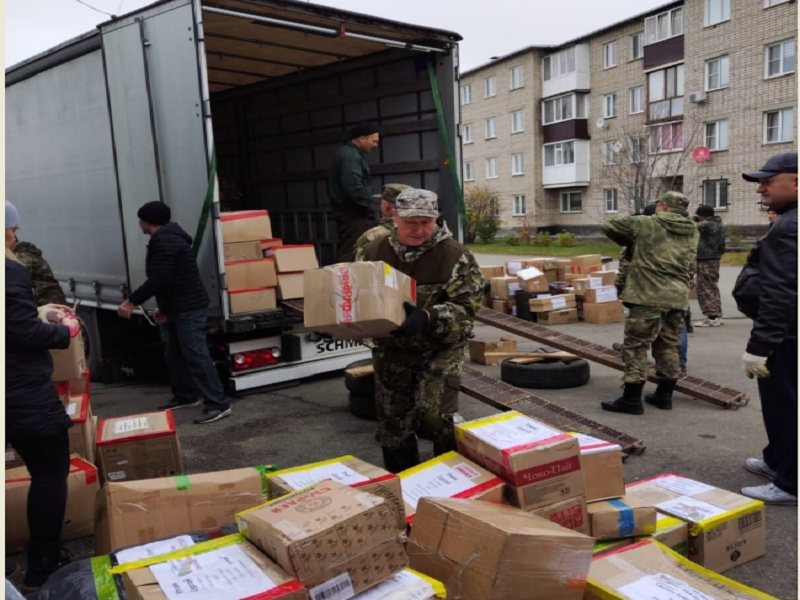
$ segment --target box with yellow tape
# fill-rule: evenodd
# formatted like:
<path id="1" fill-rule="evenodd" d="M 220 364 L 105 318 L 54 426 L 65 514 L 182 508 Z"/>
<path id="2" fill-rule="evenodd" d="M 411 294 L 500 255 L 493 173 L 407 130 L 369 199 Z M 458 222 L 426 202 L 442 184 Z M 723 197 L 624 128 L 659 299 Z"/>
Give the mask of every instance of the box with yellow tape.
<path id="1" fill-rule="evenodd" d="M 689 528 L 688 523 L 679 519 L 660 513 L 657 514 L 656 530 L 651 536 L 644 536 L 635 538 L 636 542 L 651 538 L 661 543 L 682 556 L 688 556 L 688 544 Z"/>

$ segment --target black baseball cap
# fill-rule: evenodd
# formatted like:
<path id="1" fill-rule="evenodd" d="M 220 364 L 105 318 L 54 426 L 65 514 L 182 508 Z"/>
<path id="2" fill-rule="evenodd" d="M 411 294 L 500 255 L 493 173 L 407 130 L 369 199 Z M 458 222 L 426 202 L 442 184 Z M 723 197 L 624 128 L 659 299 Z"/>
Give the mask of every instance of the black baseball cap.
<path id="1" fill-rule="evenodd" d="M 750 182 L 757 182 L 762 179 L 767 179 L 777 174 L 786 173 L 792 173 L 797 174 L 798 170 L 797 163 L 798 156 L 797 152 L 784 152 L 771 156 L 759 171 L 746 173 L 742 174 L 743 179 Z"/>

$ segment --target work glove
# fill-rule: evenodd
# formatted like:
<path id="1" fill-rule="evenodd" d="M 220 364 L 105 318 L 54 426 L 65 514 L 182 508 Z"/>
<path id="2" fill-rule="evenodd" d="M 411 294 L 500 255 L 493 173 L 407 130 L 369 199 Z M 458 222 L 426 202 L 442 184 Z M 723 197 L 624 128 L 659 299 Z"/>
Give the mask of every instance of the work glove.
<path id="1" fill-rule="evenodd" d="M 742 366 L 745 373 L 748 378 L 753 379 L 754 377 L 759 378 L 769 377 L 770 373 L 766 366 L 767 357 L 758 356 L 745 352 L 742 357 Z"/>
<path id="2" fill-rule="evenodd" d="M 423 330 L 429 321 L 429 314 L 425 311 L 418 308 L 408 302 L 404 302 L 404 307 L 406 314 L 406 318 L 400 327 L 391 332 L 391 335 L 399 337 L 409 337 L 417 334 Z"/>

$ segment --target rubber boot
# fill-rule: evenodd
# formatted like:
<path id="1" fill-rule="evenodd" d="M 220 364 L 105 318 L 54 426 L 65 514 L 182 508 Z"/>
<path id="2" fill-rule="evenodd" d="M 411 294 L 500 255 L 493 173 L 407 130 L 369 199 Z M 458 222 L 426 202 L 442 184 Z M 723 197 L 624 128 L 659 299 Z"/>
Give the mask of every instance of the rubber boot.
<path id="1" fill-rule="evenodd" d="M 645 402 L 658 408 L 664 410 L 672 410 L 672 397 L 676 383 L 676 380 L 660 380 L 654 394 L 649 394 L 645 396 Z"/>
<path id="2" fill-rule="evenodd" d="M 419 452 L 417 444 L 417 440 L 415 436 L 411 436 L 399 448 L 382 448 L 385 467 L 388 472 L 396 474 L 420 464 Z"/>
<path id="3" fill-rule="evenodd" d="M 644 385 L 644 381 L 637 383 L 625 383 L 624 387 L 623 396 L 612 402 L 601 402 L 601 409 L 611 412 L 624 413 L 634 415 L 640 415 L 644 413 L 641 396 Z"/>
<path id="4" fill-rule="evenodd" d="M 27 555 L 28 562 L 22 588 L 23 594 L 28 594 L 33 592 L 43 585 L 50 576 L 61 567 L 69 564 L 70 560 L 60 541 L 46 544 L 31 541 Z"/>

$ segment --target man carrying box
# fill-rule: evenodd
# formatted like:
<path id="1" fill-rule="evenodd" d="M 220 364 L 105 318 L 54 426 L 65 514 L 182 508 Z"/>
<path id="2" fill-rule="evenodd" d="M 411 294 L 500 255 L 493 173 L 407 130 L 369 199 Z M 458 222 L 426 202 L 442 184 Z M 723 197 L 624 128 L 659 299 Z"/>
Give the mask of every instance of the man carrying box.
<path id="1" fill-rule="evenodd" d="M 437 226 L 438 198 L 433 192 L 411 188 L 404 191 L 397 197 L 394 220 L 395 228 L 391 235 L 371 242 L 357 252 L 356 261 L 381 261 L 415 279 L 417 284 L 417 305 L 405 304 L 407 319 L 388 339 L 375 339 L 374 362 L 378 423 L 378 439 L 382 446 L 387 471 L 399 473 L 420 463 L 415 433 L 424 422 L 433 434 L 435 456 L 455 449 L 453 414 L 457 411 L 461 369 L 468 334 L 482 301 L 482 275 L 473 255 L 454 239 L 447 228 Z"/>
<path id="2" fill-rule="evenodd" d="M 354 250 L 355 252 L 364 247 L 370 242 L 374 240 L 389 236 L 394 229 L 394 223 L 393 219 L 395 211 L 395 203 L 398 195 L 403 191 L 411 187 L 407 185 L 393 183 L 384 185 L 382 194 L 373 196 L 373 199 L 381 200 L 381 218 L 376 226 L 370 229 L 360 236 L 356 242 Z"/>

